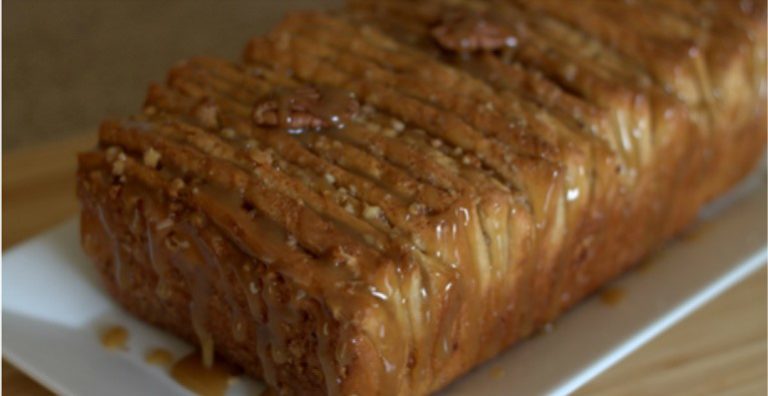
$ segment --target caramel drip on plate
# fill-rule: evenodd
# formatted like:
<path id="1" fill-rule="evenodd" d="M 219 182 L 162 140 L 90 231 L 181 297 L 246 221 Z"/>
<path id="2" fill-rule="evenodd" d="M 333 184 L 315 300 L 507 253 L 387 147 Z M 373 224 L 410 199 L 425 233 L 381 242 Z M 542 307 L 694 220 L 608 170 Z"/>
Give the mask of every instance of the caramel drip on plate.
<path id="1" fill-rule="evenodd" d="M 148 351 L 145 355 L 145 361 L 149 364 L 164 367 L 170 366 L 173 362 L 173 354 L 169 350 L 162 348 L 153 348 Z"/>
<path id="2" fill-rule="evenodd" d="M 210 367 L 204 364 L 200 352 L 196 351 L 183 357 L 172 366 L 170 372 L 171 377 L 181 385 L 200 396 L 223 396 L 231 384 L 238 376 L 237 372 L 232 366 L 215 360 Z"/>
<path id="3" fill-rule="evenodd" d="M 126 350 L 127 348 L 126 344 L 129 336 L 128 331 L 124 327 L 120 326 L 111 326 L 102 332 L 100 339 L 103 346 L 108 349 L 113 350 Z"/>

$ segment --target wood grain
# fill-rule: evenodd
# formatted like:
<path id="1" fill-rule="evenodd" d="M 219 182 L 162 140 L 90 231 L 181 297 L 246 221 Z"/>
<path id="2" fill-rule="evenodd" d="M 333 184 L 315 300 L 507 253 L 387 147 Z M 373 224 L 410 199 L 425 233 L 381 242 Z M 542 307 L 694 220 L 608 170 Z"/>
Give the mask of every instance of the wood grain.
<path id="1" fill-rule="evenodd" d="M 613 367 L 579 390 L 576 394 L 605 396 L 624 395 L 766 395 L 766 270 L 764 266 L 759 272 L 737 285 Z"/>
<path id="2" fill-rule="evenodd" d="M 766 311 L 766 271 L 763 269 L 684 320 L 637 351 L 578 391 L 578 395 L 766 395 Z M 74 194 L 75 153 L 92 146 L 95 139 L 94 134 L 85 134 L 42 146 L 9 152 L 3 158 L 3 250 L 8 247 L 76 214 L 78 206 Z M 52 394 L 7 363 L 3 362 L 2 390 L 14 395 L 47 395 Z"/>

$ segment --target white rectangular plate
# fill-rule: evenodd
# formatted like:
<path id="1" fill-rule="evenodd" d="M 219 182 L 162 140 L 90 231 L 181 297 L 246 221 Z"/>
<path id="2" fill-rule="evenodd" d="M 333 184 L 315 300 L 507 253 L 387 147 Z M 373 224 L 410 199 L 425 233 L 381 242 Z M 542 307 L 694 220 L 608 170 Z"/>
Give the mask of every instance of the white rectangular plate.
<path id="1" fill-rule="evenodd" d="M 700 306 L 762 266 L 766 259 L 766 190 L 763 172 L 759 173 L 705 210 L 695 237 L 673 243 L 655 256 L 650 270 L 629 272 L 611 286 L 621 288 L 625 295 L 617 304 L 607 305 L 592 297 L 560 319 L 552 331 L 518 345 L 476 369 L 443 391 L 442 395 L 568 394 Z M 76 220 L 71 220 L 13 249 L 4 255 L 2 289 L 3 354 L 11 362 L 59 394 L 72 395 L 184 395 L 188 393 L 171 379 L 166 370 L 144 363 L 144 353 L 151 347 L 165 347 L 178 357 L 191 350 L 190 346 L 131 317 L 114 304 L 100 287 L 94 271 L 80 247 Z M 99 343 L 99 332 L 113 323 L 124 327 L 129 331 L 128 351 L 108 351 Z M 239 380 L 227 395 L 256 394 L 261 386 L 252 380 Z"/>

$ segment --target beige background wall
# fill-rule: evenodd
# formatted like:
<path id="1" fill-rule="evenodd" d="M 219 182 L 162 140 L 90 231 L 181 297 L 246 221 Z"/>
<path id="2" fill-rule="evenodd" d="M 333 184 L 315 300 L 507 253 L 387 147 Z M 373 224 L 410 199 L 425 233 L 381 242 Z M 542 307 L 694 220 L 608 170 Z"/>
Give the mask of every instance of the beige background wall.
<path id="1" fill-rule="evenodd" d="M 317 8 L 335 5 L 340 1 L 282 0 L 198 1 L 190 0 L 156 1 L 122 0 L 3 0 L 3 117 L 2 121 L 3 151 L 33 144 L 38 141 L 93 130 L 104 117 L 134 113 L 141 105 L 147 83 L 164 79 L 165 71 L 178 60 L 199 54 L 237 58 L 249 36 L 264 32 L 274 25 L 287 10 L 301 8 Z"/>

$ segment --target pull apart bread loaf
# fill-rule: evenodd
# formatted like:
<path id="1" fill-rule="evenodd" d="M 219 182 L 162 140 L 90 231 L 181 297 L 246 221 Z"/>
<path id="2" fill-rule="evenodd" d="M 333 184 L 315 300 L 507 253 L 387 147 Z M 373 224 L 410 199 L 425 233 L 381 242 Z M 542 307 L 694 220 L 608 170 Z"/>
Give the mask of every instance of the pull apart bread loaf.
<path id="1" fill-rule="evenodd" d="M 421 1 L 352 1 L 341 11 L 292 13 L 269 35 L 251 40 L 240 63 L 201 57 L 182 62 L 171 70 L 166 83 L 151 86 L 141 115 L 102 123 L 98 148 L 79 156 L 78 192 L 82 205 L 82 241 L 110 292 L 128 311 L 199 345 L 207 362 L 216 354 L 266 382 L 278 394 L 420 395 L 434 392 L 478 364 L 528 336 L 668 240 L 693 220 L 699 208 L 748 173 L 765 150 L 766 68 L 766 2 L 718 0 L 645 0 L 626 2 L 597 0 Z"/>

